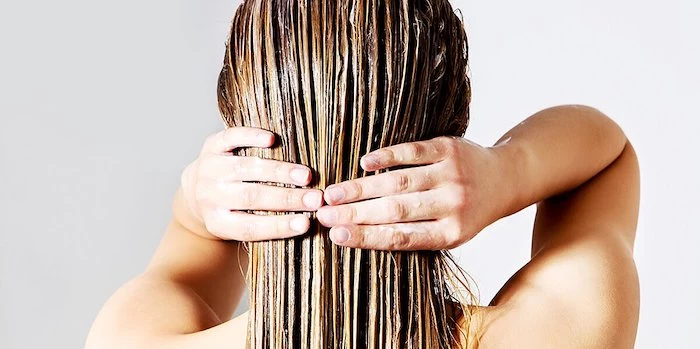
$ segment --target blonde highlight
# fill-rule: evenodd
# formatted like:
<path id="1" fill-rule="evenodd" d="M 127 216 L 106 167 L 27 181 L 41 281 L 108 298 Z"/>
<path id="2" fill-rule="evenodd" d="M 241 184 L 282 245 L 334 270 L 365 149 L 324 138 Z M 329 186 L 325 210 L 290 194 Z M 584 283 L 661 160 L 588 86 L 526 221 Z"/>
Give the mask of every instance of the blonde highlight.
<path id="1" fill-rule="evenodd" d="M 446 0 L 421 1 L 359 0 L 320 1 L 248 0 L 235 13 L 218 84 L 219 109 L 227 126 L 261 127 L 276 132 L 280 143 L 269 149 L 250 148 L 241 150 L 241 154 L 304 164 L 315 170 L 313 187 L 323 189 L 330 184 L 370 175 L 359 166 L 359 157 L 373 150 L 395 144 L 447 135 L 462 136 L 468 126 L 471 92 L 468 74 L 468 44 L 462 23 Z M 250 302 L 248 346 L 258 348 L 451 348 L 471 340 L 467 335 L 475 299 L 465 275 L 446 251 L 386 252 L 339 247 L 330 242 L 327 229 L 313 221 L 308 235 L 295 239 L 250 243 L 248 275 Z M 273 212 L 252 212 L 258 214 L 285 214 Z"/>

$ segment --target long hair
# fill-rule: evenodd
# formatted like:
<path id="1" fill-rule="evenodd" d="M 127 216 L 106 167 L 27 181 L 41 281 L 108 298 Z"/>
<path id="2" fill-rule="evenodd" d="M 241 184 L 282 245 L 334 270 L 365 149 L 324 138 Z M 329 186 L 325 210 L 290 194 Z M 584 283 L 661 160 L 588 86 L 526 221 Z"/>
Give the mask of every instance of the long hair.
<path id="1" fill-rule="evenodd" d="M 270 149 L 242 149 L 239 154 L 287 161 L 307 165 L 315 171 L 313 187 L 322 189 L 331 184 L 368 175 L 358 164 L 362 155 L 385 146 L 446 135 L 463 136 L 469 121 L 470 83 L 468 76 L 468 43 L 462 23 L 446 0 L 247 0 L 236 10 L 218 83 L 219 109 L 227 126 L 247 126 L 268 129 L 278 134 L 279 144 Z M 453 348 L 459 341 L 457 333 L 469 327 L 471 307 L 465 306 L 474 299 L 465 276 L 446 251 L 386 252 L 339 247 L 330 241 L 327 229 L 313 220 L 308 235 L 294 239 L 249 243 L 249 303 L 248 346 L 259 348 Z M 276 212 L 251 212 L 258 214 L 285 214 Z"/>

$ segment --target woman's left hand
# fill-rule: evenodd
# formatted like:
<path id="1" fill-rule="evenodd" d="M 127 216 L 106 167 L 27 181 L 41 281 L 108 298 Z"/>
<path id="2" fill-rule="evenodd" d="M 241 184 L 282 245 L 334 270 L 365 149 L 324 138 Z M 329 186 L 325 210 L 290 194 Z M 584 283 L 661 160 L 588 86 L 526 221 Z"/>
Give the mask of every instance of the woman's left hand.
<path id="1" fill-rule="evenodd" d="M 460 137 L 439 137 L 431 140 L 401 144 L 377 150 L 364 156 L 361 160 L 361 165 L 365 171 L 375 171 L 400 166 L 417 166 L 387 172 L 331 185 L 325 191 L 324 198 L 328 205 L 317 210 L 317 218 L 323 226 L 331 227 L 330 236 L 335 243 L 342 246 L 380 250 L 437 250 L 454 248 L 470 240 L 485 227 L 507 214 L 508 206 L 514 189 L 507 177 L 506 163 L 497 148 L 483 147 Z"/>

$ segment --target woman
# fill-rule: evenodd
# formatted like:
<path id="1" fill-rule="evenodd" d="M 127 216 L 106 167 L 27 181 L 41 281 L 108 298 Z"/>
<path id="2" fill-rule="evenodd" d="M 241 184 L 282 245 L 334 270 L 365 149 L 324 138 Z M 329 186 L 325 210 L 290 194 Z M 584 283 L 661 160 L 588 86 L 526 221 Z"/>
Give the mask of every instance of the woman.
<path id="1" fill-rule="evenodd" d="M 533 230 L 532 260 L 508 281 L 487 308 L 462 311 L 456 331 L 466 334 L 453 342 L 455 347 L 512 348 L 632 348 L 638 319 L 638 283 L 632 253 L 637 218 L 639 183 L 636 155 L 623 133 L 613 121 L 595 109 L 579 106 L 563 106 L 540 111 L 508 132 L 493 147 L 483 147 L 458 137 L 428 137 L 463 133 L 468 117 L 469 88 L 461 67 L 466 67 L 466 46 L 447 2 L 399 2 L 396 8 L 369 1 L 355 3 L 289 2 L 246 1 L 235 17 L 220 86 L 220 107 L 228 126 L 244 125 L 274 129 L 276 134 L 254 127 L 230 127 L 206 140 L 199 158 L 185 170 L 173 204 L 173 219 L 159 248 L 145 273 L 123 287 L 108 301 L 92 328 L 87 348 L 225 348 L 246 346 L 246 336 L 268 330 L 269 326 L 247 328 L 248 315 L 228 321 L 246 285 L 241 270 L 249 263 L 240 241 L 288 239 L 305 234 L 314 225 L 306 214 L 259 215 L 250 212 L 314 212 L 319 223 L 329 228 L 329 238 L 338 246 L 377 250 L 446 250 L 467 242 L 489 224 L 537 202 L 538 210 Z M 350 137 L 358 142 L 348 147 L 311 132 L 312 127 L 290 126 L 302 119 L 318 127 L 319 115 L 338 117 L 340 129 L 382 124 L 369 134 Z M 310 166 L 237 155 L 231 153 L 291 157 Z M 341 68 L 304 71 L 295 67 L 325 67 L 324 62 L 332 62 Z M 390 64 L 398 53 L 408 55 L 400 64 Z M 400 70 L 408 83 L 392 84 Z M 385 115 L 367 123 L 359 115 Z M 374 150 L 353 161 L 362 147 Z M 252 149 L 273 147 L 276 137 L 282 144 L 269 151 Z M 252 274 L 260 276 L 268 269 L 257 266 Z M 263 185 L 255 182 L 282 183 L 286 187 Z M 270 307 L 271 311 L 292 312 L 296 310 Z M 386 15 L 385 20 L 376 15 L 380 6 Z M 325 241 L 323 235 L 313 233 L 315 241 Z M 270 287 L 254 287 L 256 295 Z M 334 88 L 320 89 L 328 80 Z M 254 311 L 250 316 L 258 318 L 266 315 Z M 415 132 L 405 131 L 422 122 Z M 345 91 L 326 95 L 324 91 Z"/>

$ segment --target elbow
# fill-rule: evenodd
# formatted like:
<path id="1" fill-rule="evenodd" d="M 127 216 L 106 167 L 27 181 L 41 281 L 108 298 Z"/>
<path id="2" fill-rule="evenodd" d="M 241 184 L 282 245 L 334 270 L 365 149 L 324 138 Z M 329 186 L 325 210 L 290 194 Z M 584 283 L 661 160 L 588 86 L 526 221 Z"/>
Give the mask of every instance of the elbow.
<path id="1" fill-rule="evenodd" d="M 91 328 L 86 339 L 84 349 L 109 349 L 128 348 L 139 349 L 152 348 L 145 343 L 139 343 L 143 340 L 138 340 L 137 337 L 125 330 L 123 325 L 115 322 L 117 317 L 107 309 L 103 309 L 98 316 Z"/>
<path id="2" fill-rule="evenodd" d="M 565 116 L 575 119 L 577 123 L 582 123 L 588 126 L 587 128 L 597 140 L 599 144 L 605 144 L 608 149 L 609 153 L 614 154 L 611 161 L 621 155 L 626 146 L 629 141 L 625 133 L 619 124 L 612 118 L 599 109 L 592 106 L 580 104 L 566 104 L 552 107 L 544 110 L 554 115 Z"/>
<path id="3" fill-rule="evenodd" d="M 155 289 L 154 285 L 149 284 L 148 280 L 142 277 L 137 277 L 119 288 L 107 301 L 97 315 L 90 329 L 85 342 L 85 349 L 106 349 L 129 348 L 136 349 L 157 348 L 154 342 L 156 330 L 152 325 L 156 317 L 148 315 L 154 311 L 147 307 L 153 297 L 149 295 L 149 291 Z"/>
<path id="4" fill-rule="evenodd" d="M 113 349 L 127 347 L 135 348 L 132 346 L 127 346 L 125 345 L 123 336 L 119 336 L 102 323 L 104 323 L 99 317 L 92 326 L 86 339 L 84 349 Z"/>

